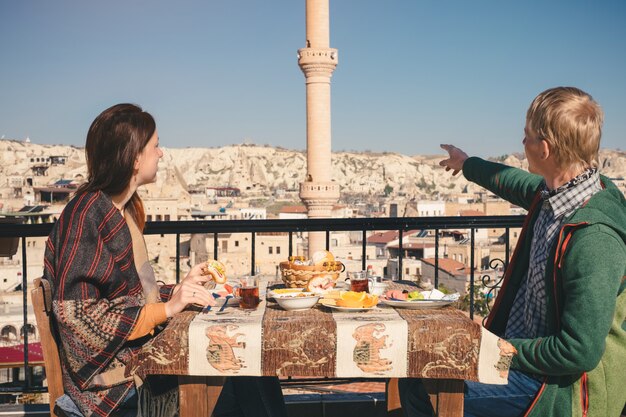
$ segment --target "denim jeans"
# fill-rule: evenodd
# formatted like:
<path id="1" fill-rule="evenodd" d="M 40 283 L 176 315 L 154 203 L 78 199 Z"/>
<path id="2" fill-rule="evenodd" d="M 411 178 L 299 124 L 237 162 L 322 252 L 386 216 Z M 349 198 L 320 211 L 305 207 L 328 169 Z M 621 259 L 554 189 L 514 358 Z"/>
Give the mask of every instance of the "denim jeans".
<path id="1" fill-rule="evenodd" d="M 515 370 L 509 370 L 508 385 L 493 385 L 470 381 L 465 381 L 464 394 L 464 417 L 518 417 L 523 415 L 530 405 L 541 386 L 541 382 L 525 373 Z M 409 417 L 430 417 L 435 415 L 427 393 L 420 379 L 409 378 L 399 380 L 399 391 L 402 405 L 405 415 Z"/>

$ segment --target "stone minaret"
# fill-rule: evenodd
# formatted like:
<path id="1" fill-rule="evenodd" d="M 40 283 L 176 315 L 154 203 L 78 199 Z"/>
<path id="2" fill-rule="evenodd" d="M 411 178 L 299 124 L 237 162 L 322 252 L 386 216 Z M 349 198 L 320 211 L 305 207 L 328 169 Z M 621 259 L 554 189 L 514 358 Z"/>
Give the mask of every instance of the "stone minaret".
<path id="1" fill-rule="evenodd" d="M 306 47 L 298 50 L 298 63 L 306 78 L 307 128 L 307 176 L 305 182 L 300 184 L 300 197 L 308 208 L 308 218 L 330 218 L 333 204 L 337 202 L 340 196 L 340 187 L 331 180 L 331 130 L 330 79 L 338 61 L 338 51 L 329 47 L 329 0 L 306 0 Z M 325 232 L 320 232 L 309 233 L 309 257 L 316 251 L 325 249 Z"/>

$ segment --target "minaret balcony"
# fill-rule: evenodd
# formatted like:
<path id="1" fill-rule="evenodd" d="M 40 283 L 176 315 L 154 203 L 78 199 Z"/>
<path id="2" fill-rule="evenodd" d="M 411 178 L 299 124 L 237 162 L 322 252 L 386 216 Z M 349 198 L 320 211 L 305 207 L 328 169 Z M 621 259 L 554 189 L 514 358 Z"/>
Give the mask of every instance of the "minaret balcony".
<path id="1" fill-rule="evenodd" d="M 329 78 L 332 74 L 338 63 L 338 53 L 337 49 L 329 48 L 303 48 L 298 50 L 298 63 L 306 78 L 317 77 L 324 77 Z"/>
<path id="2" fill-rule="evenodd" d="M 340 186 L 334 182 L 304 182 L 300 184 L 300 191 L 299 195 L 302 200 L 326 200 L 332 201 L 332 205 L 340 198 Z"/>

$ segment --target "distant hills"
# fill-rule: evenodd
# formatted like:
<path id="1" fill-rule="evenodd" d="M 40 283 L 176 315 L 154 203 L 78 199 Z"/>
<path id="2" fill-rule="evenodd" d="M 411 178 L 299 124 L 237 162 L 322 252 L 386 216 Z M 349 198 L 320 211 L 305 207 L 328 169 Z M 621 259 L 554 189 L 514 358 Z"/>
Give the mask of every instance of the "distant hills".
<path id="1" fill-rule="evenodd" d="M 217 148 L 165 148 L 160 167 L 161 175 L 174 172 L 190 190 L 202 191 L 207 187 L 239 187 L 243 194 L 263 194 L 279 189 L 296 191 L 306 175 L 306 156 L 305 152 L 267 146 L 247 145 L 233 145 Z M 445 155 L 405 155 L 396 153 L 338 152 L 332 155 L 333 179 L 342 186 L 342 194 L 380 195 L 385 193 L 410 197 L 424 197 L 457 193 L 472 187 L 461 176 L 452 177 L 437 164 Z M 66 156 L 66 164 L 49 167 L 47 177 L 39 177 L 37 182 L 45 181 L 49 183 L 62 178 L 70 179 L 84 177 L 86 173 L 84 150 L 73 146 L 45 145 L 8 140 L 0 140 L 0 186 L 5 187 L 9 177 L 32 177 L 31 166 L 52 156 Z M 613 178 L 626 177 L 626 152 L 615 150 L 601 150 L 600 155 L 600 169 L 603 174 Z M 526 168 L 528 164 L 522 155 L 515 154 L 498 157 L 499 161 L 512 166 Z"/>

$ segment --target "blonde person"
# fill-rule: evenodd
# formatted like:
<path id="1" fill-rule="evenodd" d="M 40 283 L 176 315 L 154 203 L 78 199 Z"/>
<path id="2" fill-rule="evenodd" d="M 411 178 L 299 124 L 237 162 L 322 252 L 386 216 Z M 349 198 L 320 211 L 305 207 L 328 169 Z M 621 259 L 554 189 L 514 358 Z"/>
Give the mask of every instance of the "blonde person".
<path id="1" fill-rule="evenodd" d="M 619 417 L 626 398 L 626 279 L 626 204 L 623 195 L 610 180 L 598 173 L 598 160 L 603 112 L 590 95 L 576 88 L 559 87 L 544 91 L 535 98 L 527 112 L 523 143 L 530 173 L 473 157 L 451 145 L 442 145 L 450 157 L 439 163 L 455 175 L 461 171 L 467 179 L 484 187 L 500 197 L 528 210 L 527 218 L 501 288 L 485 326 L 510 343 L 517 352 L 513 358 L 508 385 L 489 385 L 465 381 L 464 416 L 489 417 L 525 416 L 538 417 L 558 416 Z M 408 379 L 401 382 L 400 391 L 403 408 L 408 416 L 431 416 L 432 410 L 419 380 Z"/>
<path id="2" fill-rule="evenodd" d="M 209 277 L 201 275 L 201 265 L 195 265 L 178 285 L 158 285 L 150 263 L 142 233 L 145 221 L 144 208 L 136 189 L 156 180 L 159 160 L 163 157 L 155 122 L 151 115 L 134 104 L 118 104 L 103 111 L 91 124 L 86 140 L 87 182 L 81 186 L 62 212 L 47 241 L 44 265 L 44 278 L 51 282 L 55 323 L 58 334 L 65 395 L 57 401 L 57 414 L 71 417 L 84 416 L 117 417 L 178 415 L 177 391 L 174 378 L 164 378 L 144 384 L 138 393 L 134 386 L 133 377 L 125 377 L 125 365 L 132 354 L 166 322 L 167 318 L 183 310 L 188 304 L 213 305 L 214 301 L 202 285 Z M 284 417 L 285 413 L 280 388 L 276 379 L 249 378 L 227 381 L 223 397 L 218 402 L 218 408 L 232 415 Z M 233 400 L 235 391 L 244 391 L 252 412 L 245 412 L 245 408 Z M 272 400 L 270 406 L 263 400 L 267 397 Z"/>

